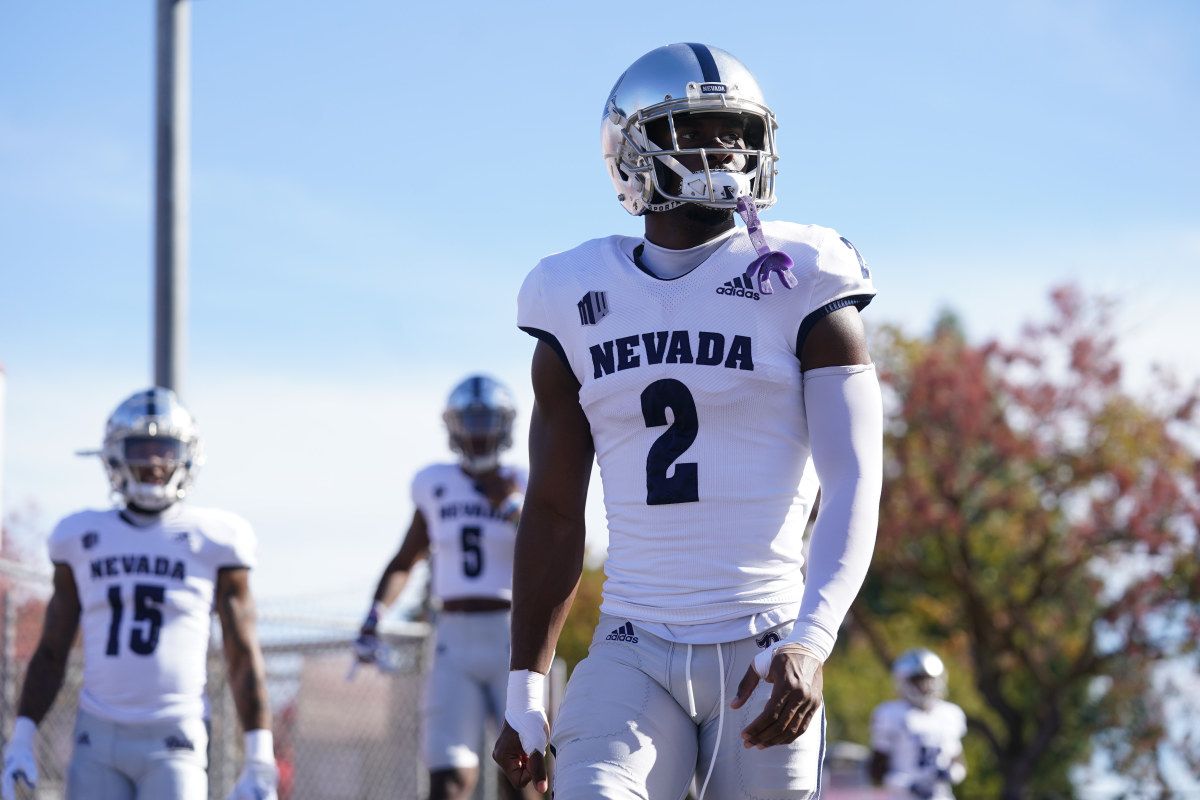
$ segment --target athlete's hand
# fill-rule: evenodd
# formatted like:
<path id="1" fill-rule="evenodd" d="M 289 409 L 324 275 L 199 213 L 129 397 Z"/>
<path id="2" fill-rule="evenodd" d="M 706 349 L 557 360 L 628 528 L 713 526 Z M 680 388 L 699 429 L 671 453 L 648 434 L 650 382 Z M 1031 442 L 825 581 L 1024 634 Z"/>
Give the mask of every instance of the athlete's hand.
<path id="1" fill-rule="evenodd" d="M 18 800 L 25 797 L 32 798 L 38 779 L 37 765 L 33 747 L 36 725 L 29 719 L 20 716 L 14 728 L 13 734 L 5 750 L 3 775 L 0 779 L 0 796 L 5 800 Z"/>
<path id="2" fill-rule="evenodd" d="M 270 731 L 262 729 L 245 732 L 245 745 L 246 761 L 237 781 L 227 800 L 277 800 L 278 769 L 275 762 L 273 750 L 273 737 Z"/>
<path id="3" fill-rule="evenodd" d="M 792 742 L 805 732 L 823 703 L 823 665 L 819 659 L 798 646 L 785 644 L 776 648 L 766 669 L 765 680 L 773 685 L 772 693 L 762 713 L 742 731 L 745 748 L 756 747 L 763 748 Z M 740 708 L 749 700 L 761 677 L 753 662 L 739 685 L 737 695 L 732 704 L 733 709 Z M 763 662 L 768 654 L 764 652 L 759 655 Z M 764 667 L 764 663 L 758 663 L 759 669 Z"/>
<path id="4" fill-rule="evenodd" d="M 548 734 L 544 732 L 541 738 L 542 746 L 540 750 L 535 743 L 531 743 L 531 752 L 527 752 L 521 741 L 521 737 L 506 720 L 493 750 L 492 757 L 512 785 L 517 788 L 524 787 L 533 781 L 536 791 L 545 794 L 548 790 L 548 781 L 544 750 Z"/>
<path id="5" fill-rule="evenodd" d="M 229 796 L 229 800 L 277 800 L 278 771 L 274 763 L 254 762 L 248 761 L 245 765 L 241 774 Z"/>
<path id="6" fill-rule="evenodd" d="M 373 632 L 369 633 L 363 631 L 355 641 L 353 646 L 355 655 L 358 662 L 364 664 L 371 664 L 376 662 L 378 658 L 381 643 L 377 635 Z"/>

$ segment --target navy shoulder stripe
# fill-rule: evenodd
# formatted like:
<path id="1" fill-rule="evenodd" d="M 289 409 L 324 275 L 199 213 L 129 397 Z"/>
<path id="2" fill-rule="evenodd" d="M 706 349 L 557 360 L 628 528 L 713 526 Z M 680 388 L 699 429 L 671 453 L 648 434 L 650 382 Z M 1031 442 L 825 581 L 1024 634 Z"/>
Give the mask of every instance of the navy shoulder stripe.
<path id="1" fill-rule="evenodd" d="M 578 382 L 572 367 L 564 350 L 557 338 L 552 333 L 538 328 L 523 326 L 517 326 L 523 331 L 548 345 L 558 356 L 566 368 L 569 374 Z"/>
<path id="2" fill-rule="evenodd" d="M 711 51 L 707 45 L 696 43 L 687 43 L 687 45 L 693 52 L 697 60 L 702 71 L 703 78 L 705 82 L 714 82 L 718 83 L 722 81 L 717 65 Z"/>
<path id="3" fill-rule="evenodd" d="M 860 310 L 864 308 L 870 303 L 874 296 L 873 294 L 863 294 L 844 297 L 833 301 L 813 311 L 804 318 L 797 333 L 795 350 L 796 358 L 800 357 L 806 337 L 815 325 L 830 314 L 839 309 L 852 306 Z"/>

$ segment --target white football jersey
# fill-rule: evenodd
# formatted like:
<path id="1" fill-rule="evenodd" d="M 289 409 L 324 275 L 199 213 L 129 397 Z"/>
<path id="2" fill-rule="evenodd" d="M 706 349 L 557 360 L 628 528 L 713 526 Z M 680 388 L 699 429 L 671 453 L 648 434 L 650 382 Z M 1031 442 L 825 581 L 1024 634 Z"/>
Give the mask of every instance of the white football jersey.
<path id="1" fill-rule="evenodd" d="M 948 769 L 953 760 L 962 755 L 962 740 L 967 732 L 966 717 L 961 708 L 953 703 L 939 699 L 929 710 L 923 710 L 903 700 L 893 700 L 881 704 L 874 710 L 871 720 L 871 735 L 872 749 L 889 755 L 889 769 L 884 781 L 887 786 L 903 791 L 916 784 L 932 782 L 938 771 Z M 944 781 L 933 786 L 937 800 L 952 800 L 953 794 L 949 784 Z"/>
<path id="2" fill-rule="evenodd" d="M 638 240 L 617 236 L 592 241 L 542 260 L 526 279 L 519 296 L 518 326 L 555 348 L 581 385 L 579 400 L 589 422 L 602 478 L 610 539 L 602 611 L 650 623 L 707 625 L 748 616 L 801 601 L 802 536 L 816 493 L 802 393 L 798 343 L 814 323 L 836 307 L 866 305 L 875 293 L 868 268 L 851 244 L 829 228 L 770 221 L 763 229 L 770 245 L 791 255 L 799 285 L 788 291 L 776 276 L 774 294 L 762 295 L 741 277 L 757 254 L 742 227 L 697 268 L 674 280 L 661 280 L 639 268 L 629 256 Z"/>
<path id="3" fill-rule="evenodd" d="M 426 520 L 431 548 L 431 592 L 441 600 L 472 597 L 511 599 L 512 576 L 516 526 L 503 518 L 491 506 L 486 496 L 457 464 L 435 464 L 422 469 L 413 479 L 412 490 L 413 501 Z M 500 470 L 514 478 L 521 492 L 525 491 L 528 477 L 523 469 L 505 466 Z"/>
<path id="4" fill-rule="evenodd" d="M 62 520 L 51 534 L 48 551 L 53 562 L 71 567 L 80 597 L 84 668 L 80 707 L 96 717 L 119 723 L 139 723 L 204 717 L 205 713 L 206 664 L 217 573 L 221 568 L 254 566 L 256 541 L 249 524 L 234 514 L 176 503 L 144 527 L 118 509 L 81 511 Z"/>

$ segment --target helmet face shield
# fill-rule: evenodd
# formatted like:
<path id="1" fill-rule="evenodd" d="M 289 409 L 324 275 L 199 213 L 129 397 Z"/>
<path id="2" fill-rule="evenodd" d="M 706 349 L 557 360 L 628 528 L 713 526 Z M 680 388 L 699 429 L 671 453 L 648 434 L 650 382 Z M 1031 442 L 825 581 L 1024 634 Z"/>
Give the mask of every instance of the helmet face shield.
<path id="1" fill-rule="evenodd" d="M 166 485 L 175 472 L 185 463 L 187 447 L 183 441 L 174 438 L 153 436 L 130 436 L 121 441 L 125 456 L 125 464 L 136 482 Z"/>

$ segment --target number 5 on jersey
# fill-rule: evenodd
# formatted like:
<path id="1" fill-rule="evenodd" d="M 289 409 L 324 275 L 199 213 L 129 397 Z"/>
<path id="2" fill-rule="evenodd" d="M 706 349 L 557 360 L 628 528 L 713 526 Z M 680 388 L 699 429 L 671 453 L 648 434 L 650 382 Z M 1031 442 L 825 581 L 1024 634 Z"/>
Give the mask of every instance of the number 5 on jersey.
<path id="1" fill-rule="evenodd" d="M 484 564 L 482 545 L 482 535 L 483 531 L 480 526 L 466 526 L 461 529 L 461 544 L 463 555 L 462 565 L 465 577 L 476 578 L 482 573 Z"/>

